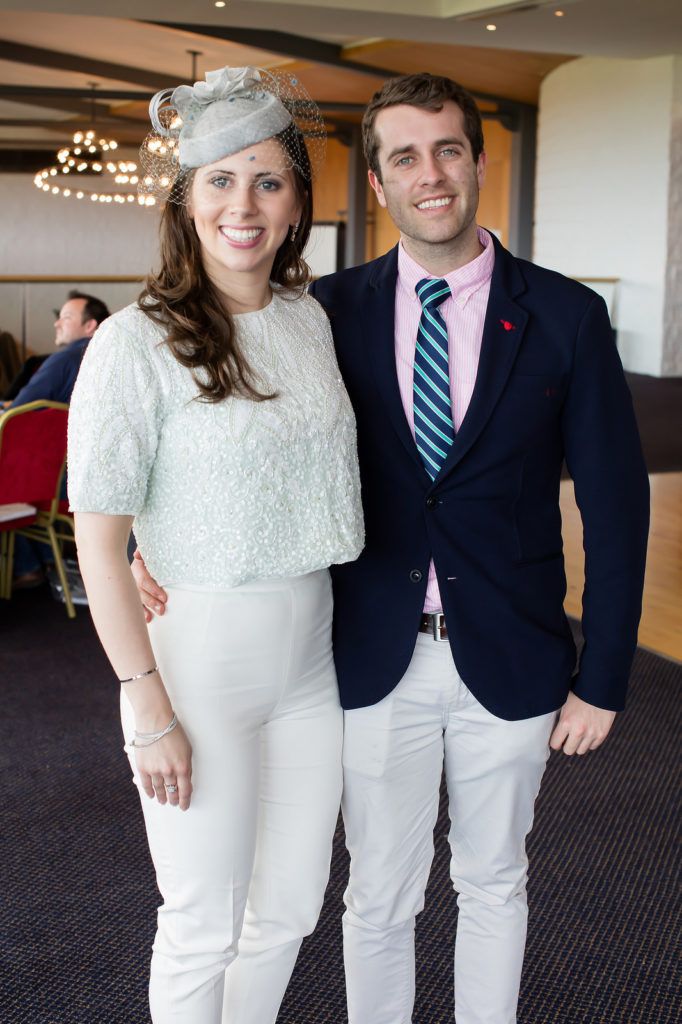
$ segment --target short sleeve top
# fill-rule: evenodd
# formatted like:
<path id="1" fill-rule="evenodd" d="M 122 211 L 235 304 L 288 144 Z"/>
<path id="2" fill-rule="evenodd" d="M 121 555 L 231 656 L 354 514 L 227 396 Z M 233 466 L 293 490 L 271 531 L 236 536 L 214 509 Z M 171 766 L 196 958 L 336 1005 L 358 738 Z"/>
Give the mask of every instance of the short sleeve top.
<path id="1" fill-rule="evenodd" d="M 235 395 L 217 403 L 202 401 L 191 371 L 180 364 L 165 343 L 164 330 L 133 304 L 113 315 L 98 330 L 89 345 L 73 392 L 69 421 L 68 479 L 70 508 L 75 511 L 134 516 L 134 533 L 151 574 L 163 585 L 194 585 L 222 590 L 256 579 L 295 576 L 358 557 L 364 542 L 354 415 L 335 358 L 329 322 L 316 299 L 277 290 L 266 308 L 234 317 L 238 340 L 260 391 L 277 396 L 261 403 Z"/>

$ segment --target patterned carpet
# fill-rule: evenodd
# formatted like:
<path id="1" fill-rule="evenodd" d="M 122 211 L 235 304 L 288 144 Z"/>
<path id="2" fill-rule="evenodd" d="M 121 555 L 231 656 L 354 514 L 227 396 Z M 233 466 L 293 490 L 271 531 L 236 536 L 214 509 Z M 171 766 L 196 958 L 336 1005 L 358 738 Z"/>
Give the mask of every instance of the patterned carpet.
<path id="1" fill-rule="evenodd" d="M 45 591 L 33 591 L 0 606 L 0 673 L 3 711 L 0 756 L 3 777 L 0 1015 L 1 1024 L 142 1024 L 147 1021 L 146 976 L 157 895 L 142 831 L 141 815 L 119 742 L 116 686 L 83 608 L 72 623 Z M 629 707 L 604 750 L 581 760 L 553 754 L 544 783 L 531 842 L 531 921 L 518 1024 L 672 1024 L 680 1020 L 674 911 L 675 759 L 680 732 L 678 695 L 682 666 L 639 650 L 636 661 Z M 340 1024 L 345 1020 L 339 920 L 347 860 L 339 829 L 331 881 L 320 925 L 304 946 L 279 1024 Z M 415 1020 L 419 1024 L 452 1022 L 451 964 L 455 909 L 447 871 L 447 817 L 442 803 L 426 909 L 418 923 L 418 993 Z"/>

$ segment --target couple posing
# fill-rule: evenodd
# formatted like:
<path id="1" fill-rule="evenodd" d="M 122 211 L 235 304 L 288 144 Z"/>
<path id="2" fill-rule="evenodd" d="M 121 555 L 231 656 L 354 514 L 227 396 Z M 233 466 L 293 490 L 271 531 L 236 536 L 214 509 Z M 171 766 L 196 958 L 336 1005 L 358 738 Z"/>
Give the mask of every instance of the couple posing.
<path id="1" fill-rule="evenodd" d="M 90 343 L 72 399 L 69 476 L 81 566 L 97 631 L 120 680 L 123 729 L 139 790 L 162 898 L 151 966 L 150 1004 L 154 1024 L 274 1024 L 302 939 L 314 929 L 322 903 L 340 797 L 351 864 L 343 926 L 349 1024 L 409 1024 L 414 1000 L 414 926 L 429 874 L 443 763 L 448 786 L 452 879 L 459 907 L 455 960 L 456 1024 L 514 1024 L 526 933 L 526 839 L 550 746 L 571 755 L 599 747 L 623 703 L 640 611 L 648 517 L 648 485 L 629 396 L 602 299 L 571 280 L 513 257 L 475 221 L 486 166 L 480 115 L 471 96 L 453 81 L 421 73 L 390 80 L 373 98 L 362 121 L 370 184 L 402 233 L 400 245 L 376 261 L 318 280 L 310 289 L 302 254 L 312 225 L 312 182 L 319 154 L 320 120 L 297 80 L 252 69 L 226 69 L 152 100 L 153 138 L 146 142 L 148 182 L 168 199 L 161 220 L 161 265 L 138 302 L 109 318 Z M 563 459 L 573 476 L 585 532 L 584 654 L 576 676 L 574 643 L 562 608 L 565 588 L 558 495 Z M 132 521 L 142 558 L 134 567 L 146 614 L 125 556 Z"/>

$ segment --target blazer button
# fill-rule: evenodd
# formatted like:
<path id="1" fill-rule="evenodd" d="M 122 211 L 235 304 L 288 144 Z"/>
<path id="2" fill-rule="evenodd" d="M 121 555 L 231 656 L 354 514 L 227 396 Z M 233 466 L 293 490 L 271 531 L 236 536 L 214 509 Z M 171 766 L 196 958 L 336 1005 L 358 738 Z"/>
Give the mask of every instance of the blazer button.
<path id="1" fill-rule="evenodd" d="M 426 507 L 431 510 L 439 505 L 439 500 L 434 496 L 432 495 L 427 498 L 426 503 Z"/>
<path id="2" fill-rule="evenodd" d="M 419 583 L 422 579 L 422 572 L 417 569 L 410 570 L 409 579 L 414 583 Z"/>

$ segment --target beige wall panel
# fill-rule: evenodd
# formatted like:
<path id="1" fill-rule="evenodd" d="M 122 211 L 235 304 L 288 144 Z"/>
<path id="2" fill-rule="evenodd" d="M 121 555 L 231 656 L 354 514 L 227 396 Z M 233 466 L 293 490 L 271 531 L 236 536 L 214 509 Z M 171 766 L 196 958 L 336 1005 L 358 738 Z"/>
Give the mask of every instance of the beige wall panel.
<path id="1" fill-rule="evenodd" d="M 314 216 L 316 221 L 337 221 L 346 219 L 348 190 L 348 148 L 334 139 L 328 139 L 327 152 L 324 165 L 314 186 Z"/>
<path id="2" fill-rule="evenodd" d="M 480 194 L 478 217 L 478 223 L 495 232 L 504 245 L 508 245 L 510 183 L 512 151 L 512 134 L 497 121 L 485 121 L 484 131 L 487 159 L 487 167 L 485 184 Z"/>
<path id="3" fill-rule="evenodd" d="M 369 226 L 367 259 L 373 259 L 387 252 L 399 241 L 399 233 L 389 216 L 387 211 L 378 204 L 373 193 L 370 199 L 371 207 L 371 222 Z"/>

